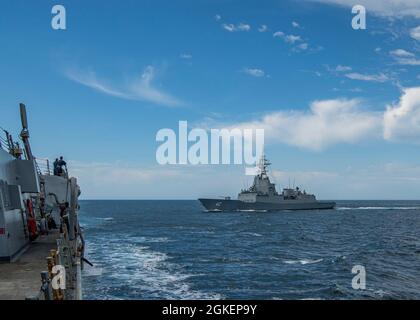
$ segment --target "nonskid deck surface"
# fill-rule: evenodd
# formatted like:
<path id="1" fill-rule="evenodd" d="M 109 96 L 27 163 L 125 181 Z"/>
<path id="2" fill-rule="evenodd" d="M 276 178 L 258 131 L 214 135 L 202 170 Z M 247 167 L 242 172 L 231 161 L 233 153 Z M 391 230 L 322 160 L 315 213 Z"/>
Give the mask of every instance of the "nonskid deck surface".
<path id="1" fill-rule="evenodd" d="M 23 300 L 27 298 L 31 298 L 39 294 L 41 285 L 41 277 L 40 273 L 47 270 L 47 263 L 46 259 L 49 255 L 51 250 L 57 248 L 56 240 L 59 236 L 59 231 L 53 231 L 48 235 L 40 236 L 35 242 L 31 243 L 25 252 L 13 263 L 0 263 L 0 300 Z"/>

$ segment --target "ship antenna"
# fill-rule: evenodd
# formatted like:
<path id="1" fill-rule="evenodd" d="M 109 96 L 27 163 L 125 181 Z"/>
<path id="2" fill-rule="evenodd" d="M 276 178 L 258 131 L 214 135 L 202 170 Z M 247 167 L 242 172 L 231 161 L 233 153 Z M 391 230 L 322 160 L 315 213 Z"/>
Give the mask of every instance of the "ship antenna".
<path id="1" fill-rule="evenodd" d="M 27 160 L 33 160 L 34 158 L 32 154 L 32 153 L 29 141 L 29 134 L 27 116 L 26 111 L 26 107 L 22 102 L 20 105 L 20 111 L 22 126 L 22 130 L 20 136 L 24 144 Z"/>

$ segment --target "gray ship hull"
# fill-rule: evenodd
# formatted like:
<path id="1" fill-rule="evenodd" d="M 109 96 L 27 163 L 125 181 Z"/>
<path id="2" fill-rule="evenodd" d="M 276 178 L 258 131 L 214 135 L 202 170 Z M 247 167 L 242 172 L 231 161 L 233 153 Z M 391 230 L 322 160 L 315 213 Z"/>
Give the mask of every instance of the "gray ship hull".
<path id="1" fill-rule="evenodd" d="M 271 211 L 294 210 L 310 210 L 333 209 L 337 203 L 330 201 L 305 201 L 287 200 L 276 202 L 245 202 L 237 200 L 209 199 L 198 199 L 207 211 L 218 212 L 251 211 Z"/>

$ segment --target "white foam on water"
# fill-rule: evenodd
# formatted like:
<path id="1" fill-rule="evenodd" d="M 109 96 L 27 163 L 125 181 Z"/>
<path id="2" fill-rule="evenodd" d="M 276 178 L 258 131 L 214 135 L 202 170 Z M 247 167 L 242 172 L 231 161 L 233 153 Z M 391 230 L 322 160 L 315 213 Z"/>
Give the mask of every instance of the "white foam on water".
<path id="1" fill-rule="evenodd" d="M 379 207 L 372 206 L 368 207 L 337 207 L 336 210 L 420 210 L 420 207 L 416 206 L 417 207 Z"/>
<path id="2" fill-rule="evenodd" d="M 94 267 L 88 266 L 90 265 L 85 265 L 85 267 L 83 271 L 83 275 L 86 276 L 101 276 L 103 273 L 103 268 L 92 266 Z"/>
<path id="3" fill-rule="evenodd" d="M 165 237 L 156 237 L 152 238 L 148 237 L 144 237 L 140 236 L 141 237 L 135 237 L 129 238 L 130 242 L 150 243 L 165 243 L 174 241 L 176 240 L 170 240 L 169 238 Z"/>
<path id="4" fill-rule="evenodd" d="M 94 219 L 101 221 L 112 221 L 115 219 L 112 217 L 97 217 Z"/>
<path id="5" fill-rule="evenodd" d="M 196 234 L 215 234 L 215 232 L 213 231 L 205 230 L 201 230 L 203 231 L 199 231 L 193 232 Z"/>
<path id="6" fill-rule="evenodd" d="M 313 264 L 318 263 L 323 261 L 324 259 L 311 260 L 307 259 L 304 259 L 300 260 L 284 260 L 283 262 L 287 264 L 302 264 L 300 265 Z"/>
<path id="7" fill-rule="evenodd" d="M 133 238 L 123 239 L 117 243 L 107 243 L 100 246 L 103 251 L 104 261 L 102 277 L 111 277 L 114 280 L 105 280 L 111 282 L 111 286 L 119 287 L 124 286 L 128 287 L 133 292 L 127 292 L 127 296 L 131 294 L 133 298 L 151 297 L 165 299 L 195 299 L 199 300 L 214 299 L 222 299 L 222 295 L 215 293 L 209 293 L 192 289 L 187 279 L 201 275 L 184 273 L 181 266 L 171 262 L 171 258 L 165 253 L 153 250 L 147 245 L 139 245 L 132 242 Z M 166 242 L 170 239 L 164 238 L 151 238 L 139 237 L 143 243 Z"/>
<path id="8" fill-rule="evenodd" d="M 246 232 L 245 232 L 242 234 L 256 237 L 262 237 L 262 235 L 258 233 Z"/>

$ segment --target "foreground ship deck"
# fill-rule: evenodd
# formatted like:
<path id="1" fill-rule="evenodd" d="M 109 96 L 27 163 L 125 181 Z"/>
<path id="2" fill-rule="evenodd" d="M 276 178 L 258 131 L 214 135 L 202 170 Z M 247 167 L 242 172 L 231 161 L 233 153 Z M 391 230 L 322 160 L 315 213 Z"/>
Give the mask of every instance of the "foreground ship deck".
<path id="1" fill-rule="evenodd" d="M 80 189 L 76 178 L 70 177 L 66 164 L 62 157 L 54 163 L 54 170 L 50 169 L 49 160 L 36 158 L 31 150 L 25 104 L 20 105 L 22 128 L 20 136 L 24 149 L 15 141 L 10 133 L 3 129 L 4 137 L 0 134 L 0 299 L 78 300 L 82 298 L 81 274 L 84 258 L 84 240 L 78 217 Z"/>
<path id="2" fill-rule="evenodd" d="M 18 300 L 38 298 L 40 292 L 41 282 L 40 272 L 47 270 L 47 258 L 52 250 L 56 249 L 59 236 L 58 230 L 48 235 L 42 236 L 35 241 L 28 245 L 24 252 L 17 256 L 12 264 L 6 263 L 0 264 L 0 300 Z"/>

